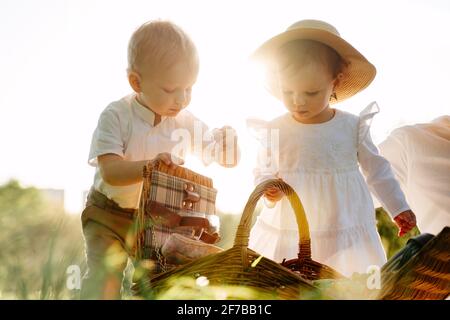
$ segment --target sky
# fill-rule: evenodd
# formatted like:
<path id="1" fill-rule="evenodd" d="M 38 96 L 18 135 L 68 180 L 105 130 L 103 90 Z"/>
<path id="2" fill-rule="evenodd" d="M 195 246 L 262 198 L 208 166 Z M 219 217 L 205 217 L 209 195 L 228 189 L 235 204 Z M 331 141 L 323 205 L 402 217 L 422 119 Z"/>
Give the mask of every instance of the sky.
<path id="1" fill-rule="evenodd" d="M 2 148 L 0 160 L 0 184 L 14 177 L 25 186 L 65 189 L 67 211 L 78 214 L 82 207 L 82 192 L 90 188 L 95 170 L 87 162 L 91 138 L 101 112 L 111 102 L 131 93 L 126 77 L 126 48 L 132 32 L 143 22 L 154 19 L 169 19 L 184 28 L 197 45 L 200 57 L 200 72 L 189 110 L 213 128 L 231 124 L 238 132 L 242 153 L 241 163 L 235 169 L 225 169 L 215 164 L 205 168 L 195 158 L 188 158 L 186 165 L 199 172 L 211 176 L 218 191 L 217 206 L 221 211 L 240 214 L 253 188 L 252 168 L 256 155 L 256 143 L 244 125 L 247 118 L 271 119 L 285 112 L 284 107 L 264 90 L 258 71 L 247 58 L 264 41 L 283 31 L 291 24 L 302 19 L 318 19 L 327 21 L 336 27 L 342 36 L 367 57 L 377 68 L 377 76 L 369 88 L 336 107 L 357 114 L 372 101 L 377 101 L 381 110 L 372 123 L 372 137 L 378 144 L 397 126 L 429 121 L 440 115 L 449 114 L 448 91 L 450 84 L 450 1 L 435 1 L 305 1 L 301 0 L 241 1 L 92 0 L 1 0 L 0 7 L 0 136 Z"/>

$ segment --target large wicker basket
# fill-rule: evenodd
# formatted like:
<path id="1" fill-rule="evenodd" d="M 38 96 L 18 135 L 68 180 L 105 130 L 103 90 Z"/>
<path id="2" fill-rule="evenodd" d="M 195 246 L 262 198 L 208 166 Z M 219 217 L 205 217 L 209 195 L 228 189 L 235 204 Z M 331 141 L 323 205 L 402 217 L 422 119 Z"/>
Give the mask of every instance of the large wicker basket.
<path id="1" fill-rule="evenodd" d="M 201 276 L 206 277 L 211 285 L 235 285 L 257 290 L 264 299 L 290 299 L 333 298 L 321 296 L 319 289 L 309 280 L 297 273 L 292 271 L 248 248 L 248 244 L 252 218 L 257 203 L 267 188 L 276 187 L 281 189 L 288 198 L 297 218 L 298 225 L 302 226 L 300 232 L 300 250 L 302 254 L 302 261 L 307 264 L 307 268 L 301 268 L 302 272 L 306 272 L 309 276 L 314 275 L 314 279 L 322 274 L 323 266 L 318 263 L 310 263 L 310 238 L 308 225 L 300 199 L 292 188 L 281 180 L 275 179 L 266 181 L 257 186 L 250 196 L 245 208 L 238 227 L 233 247 L 223 252 L 208 256 L 150 278 L 138 287 L 134 287 L 135 292 L 142 294 L 145 290 L 150 290 L 154 295 L 166 291 L 177 277 L 186 277 L 195 279 Z"/>
<path id="2" fill-rule="evenodd" d="M 319 262 L 313 260 L 311 256 L 311 241 L 310 237 L 309 226 L 303 206 L 297 197 L 292 200 L 297 208 L 295 213 L 299 234 L 299 249 L 297 258 L 288 260 L 284 259 L 281 264 L 283 266 L 297 273 L 308 280 L 331 279 L 342 279 L 344 276 L 332 268 Z M 283 187 L 284 183 L 280 185 L 284 191 Z"/>
<path id="3" fill-rule="evenodd" d="M 394 259 L 383 266 L 381 275 L 382 285 L 378 299 L 387 300 L 441 300 L 446 298 L 450 293 L 450 227 L 447 226 L 436 236 L 430 240 L 414 255 L 402 266 L 398 268 L 395 266 L 398 259 Z"/>

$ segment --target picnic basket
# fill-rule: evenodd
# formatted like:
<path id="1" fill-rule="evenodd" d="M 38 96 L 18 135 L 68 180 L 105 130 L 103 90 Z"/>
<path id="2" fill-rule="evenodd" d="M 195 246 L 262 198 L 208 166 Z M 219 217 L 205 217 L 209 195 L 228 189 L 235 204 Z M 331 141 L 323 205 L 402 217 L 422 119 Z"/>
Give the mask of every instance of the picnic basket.
<path id="1" fill-rule="evenodd" d="M 163 255 L 163 249 L 168 248 L 171 253 L 176 246 L 184 245 L 186 250 L 193 252 L 216 252 L 221 249 L 212 245 L 219 240 L 219 218 L 215 214 L 215 203 L 217 191 L 213 186 L 212 179 L 197 173 L 187 168 L 175 165 L 169 166 L 160 160 L 150 162 L 144 167 L 142 191 L 135 226 L 136 230 L 135 257 L 139 266 L 143 265 L 150 269 L 152 274 L 156 274 L 166 271 L 180 264 L 173 261 L 182 260 L 179 255 L 172 260 Z"/>
<path id="2" fill-rule="evenodd" d="M 169 289 L 174 278 L 188 277 L 195 279 L 201 277 L 205 277 L 211 285 L 229 285 L 244 286 L 258 291 L 264 299 L 311 299 L 312 297 L 329 299 L 333 297 L 324 297 L 318 288 L 314 286 L 312 282 L 297 272 L 292 271 L 278 263 L 271 260 L 248 248 L 249 236 L 253 214 L 258 201 L 263 195 L 265 190 L 272 187 L 279 187 L 287 197 L 296 215 L 298 224 L 302 226 L 300 237 L 301 264 L 307 265 L 299 270 L 310 277 L 322 276 L 324 268 L 320 263 L 310 263 L 310 236 L 305 214 L 300 199 L 292 188 L 280 179 L 273 179 L 260 183 L 251 194 L 245 207 L 236 233 L 233 247 L 225 251 L 207 256 L 192 262 L 147 279 L 146 283 L 141 283 L 140 290 L 151 290 L 154 295 Z"/>
<path id="3" fill-rule="evenodd" d="M 411 240 L 404 249 L 388 261 L 381 269 L 381 289 L 378 295 L 377 299 L 384 300 L 442 300 L 447 298 L 450 293 L 450 227 L 446 226 L 439 234 L 427 240 L 425 244 L 420 248 Z"/>

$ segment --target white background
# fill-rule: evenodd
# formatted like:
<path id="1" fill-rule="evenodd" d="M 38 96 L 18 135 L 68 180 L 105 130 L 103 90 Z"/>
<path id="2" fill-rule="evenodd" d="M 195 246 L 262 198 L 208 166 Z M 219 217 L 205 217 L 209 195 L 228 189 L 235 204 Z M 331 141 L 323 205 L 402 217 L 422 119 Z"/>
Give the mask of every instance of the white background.
<path id="1" fill-rule="evenodd" d="M 126 47 L 131 34 L 141 23 L 155 18 L 170 19 L 186 30 L 196 43 L 200 54 L 201 66 L 198 81 L 194 88 L 190 110 L 212 127 L 231 125 L 238 130 L 243 155 L 241 164 L 236 169 L 224 169 L 216 165 L 203 169 L 196 160 L 188 159 L 187 165 L 214 178 L 215 185 L 219 190 L 218 209 L 239 214 L 253 188 L 252 167 L 255 155 L 255 144 L 245 127 L 245 118 L 256 117 L 268 120 L 284 112 L 283 106 L 264 91 L 257 73 L 248 61 L 248 56 L 264 41 L 282 31 L 297 20 L 311 18 L 324 20 L 334 25 L 345 39 L 364 54 L 378 69 L 377 77 L 369 88 L 337 107 L 357 114 L 370 102 L 376 99 L 381 109 L 371 127 L 375 142 L 381 142 L 391 130 L 400 125 L 429 121 L 440 115 L 449 113 L 450 35 L 450 1 L 277 1 L 139 1 L 1 0 L 0 5 L 0 133 L 1 144 L 0 165 L 0 184 L 14 177 L 24 184 L 45 188 L 66 189 L 66 208 L 76 214 L 82 207 L 82 191 L 90 188 L 95 170 L 86 164 L 91 137 L 101 111 L 111 102 L 131 92 L 126 77 Z"/>

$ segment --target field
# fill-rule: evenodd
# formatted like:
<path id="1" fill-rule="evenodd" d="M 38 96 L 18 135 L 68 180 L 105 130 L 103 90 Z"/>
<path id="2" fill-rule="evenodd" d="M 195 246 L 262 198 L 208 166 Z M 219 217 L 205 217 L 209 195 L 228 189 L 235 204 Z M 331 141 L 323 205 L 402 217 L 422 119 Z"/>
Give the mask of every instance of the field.
<path id="1" fill-rule="evenodd" d="M 79 299 L 78 282 L 73 280 L 78 274 L 82 275 L 86 268 L 84 257 L 84 247 L 79 216 L 67 215 L 62 210 L 45 201 L 39 191 L 34 188 L 24 188 L 15 180 L 0 186 L 0 223 L 1 227 L 0 238 L 0 299 Z M 240 297 L 246 299 L 257 297 L 259 293 L 248 290 L 242 290 L 236 291 L 236 288 L 224 288 L 209 286 L 201 286 L 189 280 L 178 281 L 176 289 L 159 298 L 210 299 L 222 299 L 230 295 L 235 295 L 239 292 Z M 397 229 L 387 215 L 382 209 L 377 209 L 378 227 L 388 258 L 404 246 L 408 238 L 417 233 L 417 228 L 403 238 L 397 238 Z M 236 228 L 240 219 L 239 215 L 220 213 L 221 221 L 222 239 L 218 245 L 226 249 L 232 247 Z M 130 263 L 124 285 L 124 298 L 130 298 L 130 276 L 132 268 Z"/>

